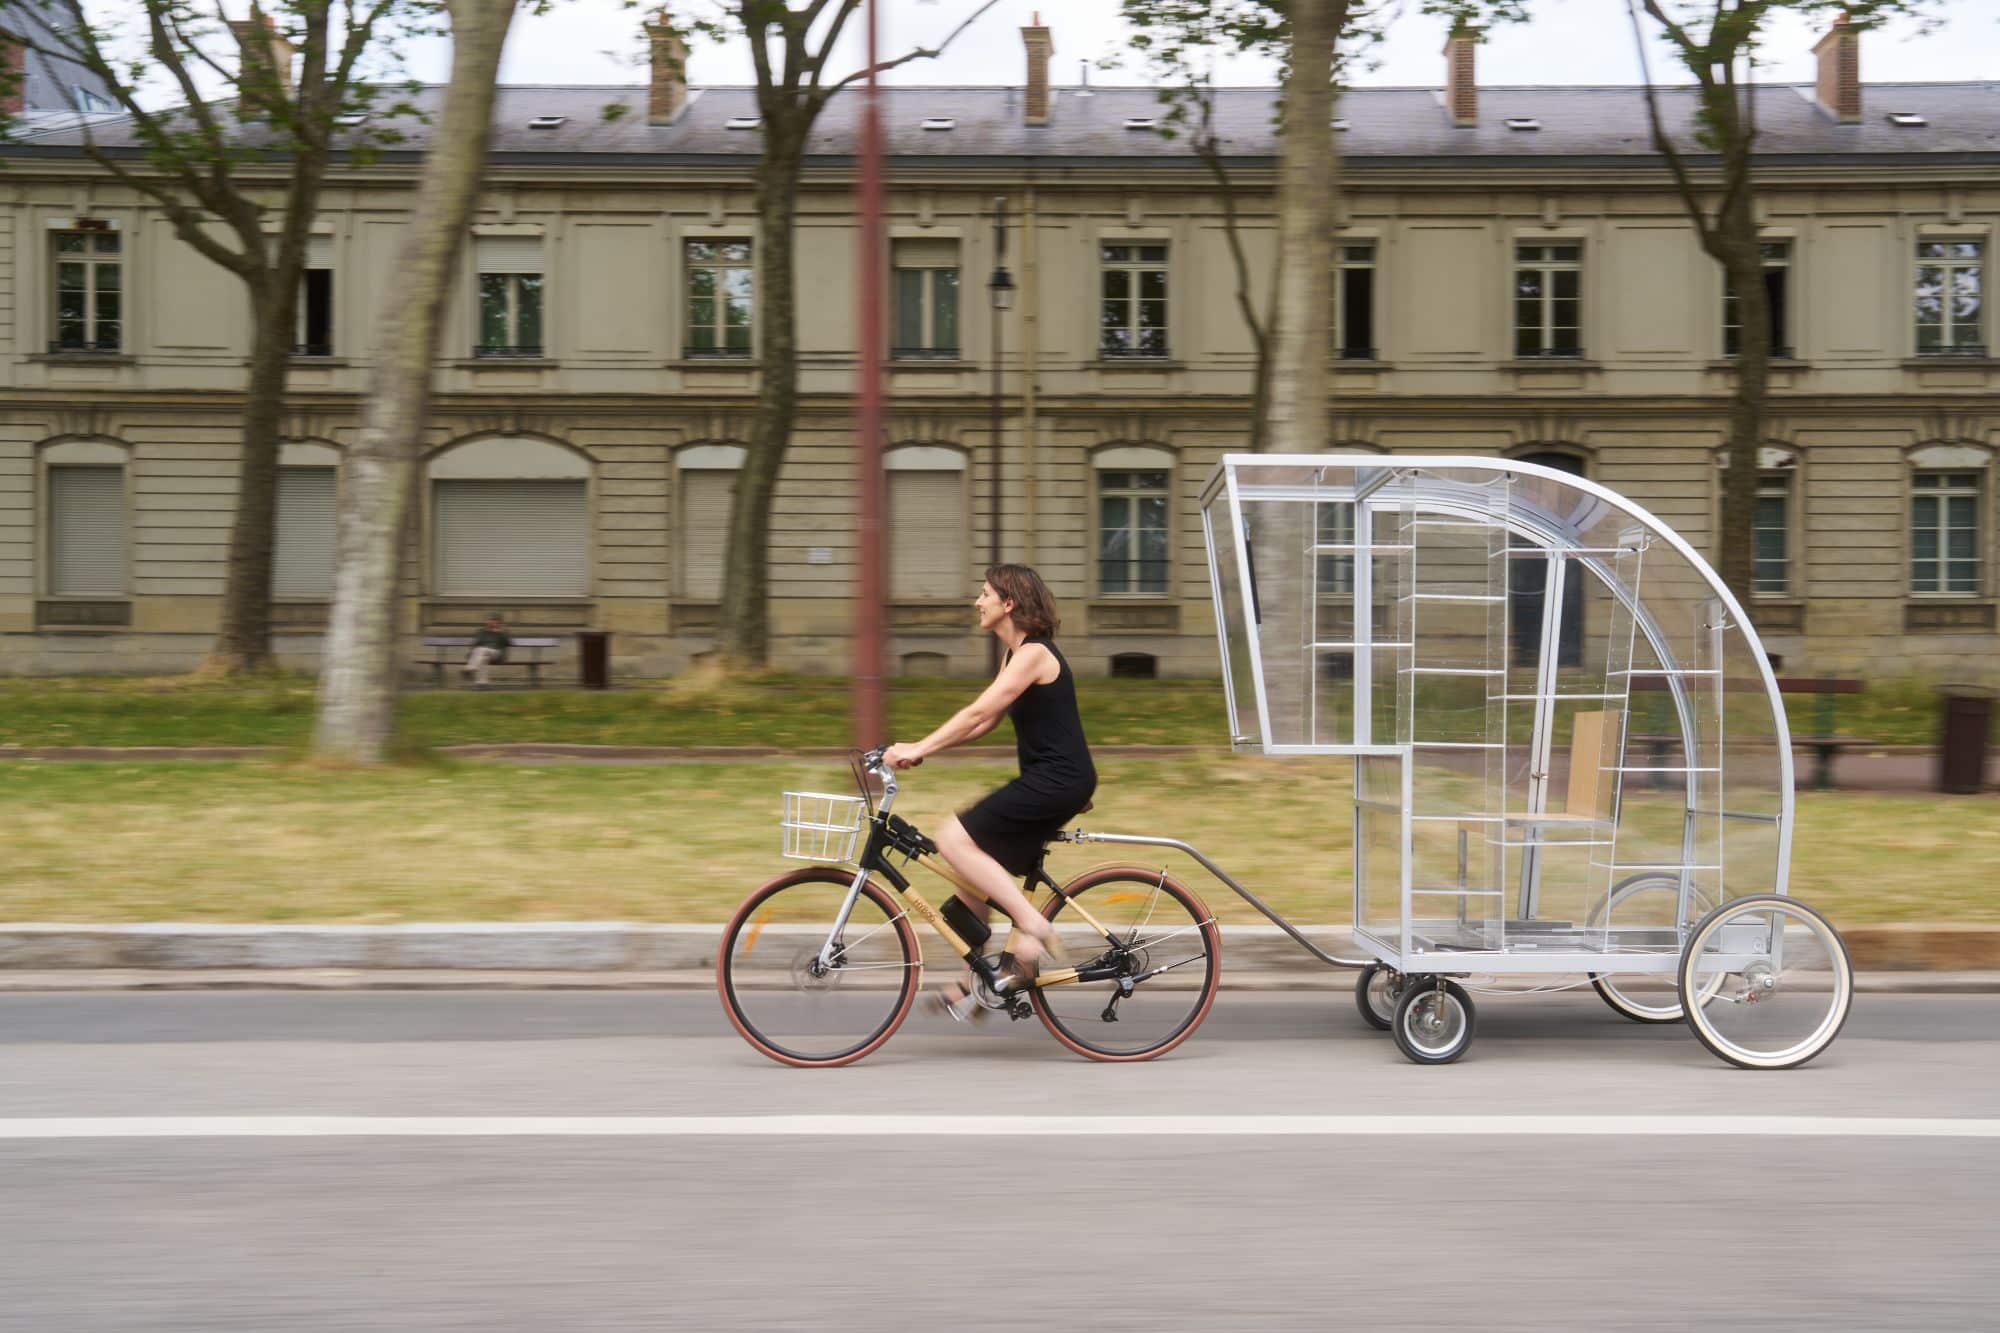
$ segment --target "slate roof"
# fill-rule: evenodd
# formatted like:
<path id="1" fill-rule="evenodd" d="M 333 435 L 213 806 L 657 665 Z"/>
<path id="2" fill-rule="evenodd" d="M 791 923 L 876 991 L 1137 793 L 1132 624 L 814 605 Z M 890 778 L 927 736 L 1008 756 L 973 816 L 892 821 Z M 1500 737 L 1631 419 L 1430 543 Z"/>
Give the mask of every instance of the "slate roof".
<path id="1" fill-rule="evenodd" d="M 1441 159 L 1500 165 L 1557 159 L 1638 163 L 1654 157 L 1642 91 L 1633 87 L 1487 87 L 1481 89 L 1477 127 L 1451 127 L 1438 90 L 1418 88 L 1359 88 L 1343 94 L 1337 112 L 1350 126 L 1340 137 L 1344 155 L 1356 163 Z M 1188 161 L 1187 144 L 1125 126 L 1128 119 L 1159 117 L 1164 108 L 1149 88 L 1059 89 L 1047 127 L 1024 126 L 1019 89 L 899 86 L 883 89 L 885 136 L 890 156 L 908 163 L 1027 159 L 1051 162 Z M 727 128 L 730 119 L 757 116 L 753 89 L 727 86 L 696 90 L 682 117 L 669 126 L 648 125 L 644 87 L 512 85 L 498 91 L 494 155 L 513 158 L 689 161 L 754 159 L 760 151 L 759 131 Z M 2000 82 L 1868 84 L 1861 124 L 1841 125 L 1810 101 L 1810 88 L 1766 84 L 1755 95 L 1762 156 L 1803 160 L 1879 158 L 2000 161 Z M 1215 122 L 1229 157 L 1252 160 L 1275 158 L 1274 89 L 1219 89 Z M 846 160 L 855 150 L 861 97 L 850 90 L 835 96 L 818 121 L 807 150 L 812 157 Z M 1662 89 L 1658 96 L 1678 143 L 1690 143 L 1695 97 L 1690 89 Z M 74 127 L 22 136 L 25 144 L 57 150 L 82 142 Z M 131 142 L 129 129 L 116 118 L 98 123 L 94 133 L 107 146 Z M 411 137 L 403 152 L 420 149 L 428 126 L 409 117 L 396 126 Z M 1922 115 L 1926 125 L 1904 129 L 1887 120 L 1890 112 Z M 443 89 L 430 86 L 414 100 L 437 107 Z M 950 130 L 924 130 L 921 122 L 936 116 L 954 122 Z M 1510 130 L 1509 118 L 1533 118 L 1537 131 Z M 554 129 L 530 129 L 531 119 L 562 117 Z M 606 120 L 606 107 L 622 107 L 624 113 Z"/>
<path id="2" fill-rule="evenodd" d="M 111 88 L 84 66 L 76 62 L 54 58 L 39 50 L 23 49 L 22 107 L 19 121 L 24 129 L 43 123 L 72 124 L 77 113 L 116 107 L 115 95 Z M 57 46 L 60 39 L 55 35 L 67 30 L 59 14 L 37 3 L 16 3 L 0 14 L 0 26 L 42 45 Z M 78 90 L 102 103 L 99 109 L 86 105 Z"/>

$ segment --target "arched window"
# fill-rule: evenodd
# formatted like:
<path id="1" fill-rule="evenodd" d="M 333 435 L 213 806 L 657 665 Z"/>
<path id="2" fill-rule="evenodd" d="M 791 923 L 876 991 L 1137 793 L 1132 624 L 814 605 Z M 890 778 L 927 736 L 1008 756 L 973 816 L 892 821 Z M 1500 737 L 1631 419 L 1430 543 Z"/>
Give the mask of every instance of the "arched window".
<path id="1" fill-rule="evenodd" d="M 429 470 L 433 489 L 434 551 L 433 584 L 438 595 L 474 597 L 581 597 L 589 595 L 588 462 L 582 455 L 552 442 L 528 437 L 492 437 L 450 447 L 432 459 Z"/>
<path id="2" fill-rule="evenodd" d="M 1766 446 L 1759 449 L 1759 468 L 1753 523 L 1753 592 L 1758 596 L 1785 598 L 1793 594 L 1795 579 L 1795 520 L 1800 499 L 1797 486 L 1798 454 L 1787 447 Z"/>
<path id="3" fill-rule="evenodd" d="M 1172 583 L 1172 494 L 1175 456 L 1169 449 L 1148 445 L 1119 445 L 1101 449 L 1091 456 L 1096 522 L 1096 585 L 1099 595 L 1168 596 Z"/>
<path id="4" fill-rule="evenodd" d="M 1912 595 L 1927 597 L 1976 597 L 1983 591 L 1986 536 L 1983 516 L 1992 452 L 1979 445 L 1935 443 L 1911 451 L 1910 551 Z"/>
<path id="5" fill-rule="evenodd" d="M 335 531 L 340 452 L 335 446 L 315 441 L 292 441 L 281 444 L 277 481 L 273 565 L 273 597 L 279 600 L 324 601 L 332 597 L 336 546 Z"/>
<path id="6" fill-rule="evenodd" d="M 50 597 L 123 598 L 130 592 L 127 480 L 128 450 L 121 444 L 103 440 L 69 440 L 50 445 L 41 452 L 45 479 L 47 573 L 44 586 Z"/>
<path id="7" fill-rule="evenodd" d="M 892 601 L 949 600 L 969 599 L 973 591 L 967 571 L 966 456 L 960 449 L 929 445 L 905 445 L 885 452 L 886 495 L 885 520 L 888 595 Z"/>
<path id="8" fill-rule="evenodd" d="M 676 543 L 679 597 L 694 602 L 717 602 L 721 599 L 730 519 L 736 481 L 745 457 L 745 449 L 733 444 L 702 444 L 683 447 L 675 456 L 677 490 Z"/>

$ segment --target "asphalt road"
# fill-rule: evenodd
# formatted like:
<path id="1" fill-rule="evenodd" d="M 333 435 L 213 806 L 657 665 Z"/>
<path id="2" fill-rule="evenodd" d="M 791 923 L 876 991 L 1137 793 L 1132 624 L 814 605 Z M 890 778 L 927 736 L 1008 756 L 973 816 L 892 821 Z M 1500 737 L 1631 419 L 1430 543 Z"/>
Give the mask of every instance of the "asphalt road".
<path id="1" fill-rule="evenodd" d="M 1065 1054 L 1033 1023 L 956 1030 L 919 1016 L 876 1058 L 847 1070 L 802 1073 L 767 1063 L 733 1037 L 710 996 L 570 993 L 0 995 L 0 1330 L 258 1330 L 936 1329 L 1027 1321 L 1106 1329 L 1983 1329 L 2000 1327 L 1995 1194 L 2000 1186 L 2000 996 L 1863 995 L 1839 1043 L 1807 1069 L 1766 1075 L 1726 1068 L 1680 1030 L 1637 1028 L 1583 995 L 1486 1003 L 1476 1047 L 1460 1065 L 1422 1070 L 1361 1024 L 1341 991 L 1294 996 L 1226 992 L 1193 1042 L 1151 1066 L 1093 1066 Z M 1087 1116 L 1096 1132 L 945 1134 L 965 1116 Z M 808 1133 L 756 1132 L 778 1114 L 823 1116 Z M 1266 1132 L 1248 1116 L 1326 1117 L 1301 1131 Z M 1170 1134 L 1135 1118 L 1197 1116 Z M 1757 1117 L 1754 1127 L 1716 1134 L 1721 1117 Z"/>

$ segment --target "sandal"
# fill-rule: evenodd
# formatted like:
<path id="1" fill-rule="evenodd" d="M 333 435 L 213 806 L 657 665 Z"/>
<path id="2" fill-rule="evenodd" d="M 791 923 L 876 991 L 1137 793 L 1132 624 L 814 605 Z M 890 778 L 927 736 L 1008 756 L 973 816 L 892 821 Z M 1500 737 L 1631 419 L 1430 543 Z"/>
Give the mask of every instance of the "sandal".
<path id="1" fill-rule="evenodd" d="M 951 982 L 928 995 L 927 1003 L 932 1012 L 945 1016 L 958 1023 L 964 1023 L 970 1020 L 984 1020 L 987 1010 L 979 1002 L 976 995 L 962 982 Z"/>

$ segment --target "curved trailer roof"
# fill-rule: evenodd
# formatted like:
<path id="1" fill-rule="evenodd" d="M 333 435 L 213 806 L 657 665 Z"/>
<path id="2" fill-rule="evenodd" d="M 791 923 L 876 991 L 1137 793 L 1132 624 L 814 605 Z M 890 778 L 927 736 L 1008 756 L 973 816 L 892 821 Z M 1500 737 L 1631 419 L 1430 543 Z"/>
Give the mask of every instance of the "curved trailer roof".
<path id="1" fill-rule="evenodd" d="M 1224 591 L 1232 586 L 1251 587 L 1256 576 L 1244 522 L 1246 503 L 1368 502 L 1385 508 L 1400 505 L 1503 523 L 1511 538 L 1577 557 L 1631 614 L 1658 664 L 1631 674 L 1662 677 L 1672 698 L 1688 773 L 1706 746 L 1719 756 L 1725 747 L 1768 746 L 1773 767 L 1763 768 L 1762 795 L 1776 798 L 1776 810 L 1752 817 L 1776 823 L 1778 834 L 1768 890 L 1783 893 L 1787 884 L 1794 790 L 1789 730 L 1773 670 L 1753 625 L 1721 578 L 1686 538 L 1641 505 L 1589 479 L 1533 463 L 1486 456 L 1228 454 L 1217 463 L 1202 489 L 1219 636 L 1231 709 L 1232 736 L 1242 740 L 1235 675 L 1246 664 L 1232 661 L 1230 614 Z M 1272 736 L 1265 705 L 1267 678 L 1257 634 L 1239 626 L 1260 705 L 1255 740 L 1267 753 L 1351 752 L 1357 747 L 1285 744 Z M 1672 553 L 1665 562 L 1649 553 L 1642 578 L 1622 579 L 1610 554 L 1639 535 L 1638 544 Z M 1709 738 L 1689 680 L 1715 676 L 1713 734 Z M 1226 502 L 1237 538 L 1225 552 L 1210 514 L 1217 502 Z M 1698 635 L 1721 644 L 1712 664 L 1698 669 L 1686 664 Z M 1508 478 L 1505 497 L 1497 506 L 1490 500 L 1491 482 Z M 1702 619 L 1705 606 L 1719 606 L 1726 613 L 1719 623 Z M 1754 711 L 1745 695 L 1761 693 L 1766 709 Z M 1714 799 L 1726 805 L 1729 795 L 1718 778 Z M 1236 562 L 1233 571 L 1216 565 L 1227 558 Z"/>

